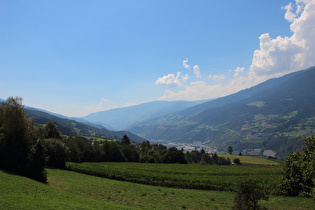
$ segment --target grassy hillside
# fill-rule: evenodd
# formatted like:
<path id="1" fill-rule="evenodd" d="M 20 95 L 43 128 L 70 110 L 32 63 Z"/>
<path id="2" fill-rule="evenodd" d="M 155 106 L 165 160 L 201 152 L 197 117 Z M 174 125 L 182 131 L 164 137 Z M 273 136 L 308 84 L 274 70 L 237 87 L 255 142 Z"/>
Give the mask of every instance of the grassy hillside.
<path id="1" fill-rule="evenodd" d="M 281 161 L 277 160 L 269 159 L 260 158 L 256 157 L 246 156 L 233 155 L 225 154 L 218 154 L 219 157 L 229 158 L 232 161 L 236 158 L 240 159 L 241 164 L 246 165 L 261 165 L 272 164 L 276 166 L 281 165 Z"/>
<path id="2" fill-rule="evenodd" d="M 1 209 L 126 209 L 134 207 L 144 209 L 181 209 L 185 208 L 190 209 L 231 209 L 233 204 L 234 192 L 210 191 L 180 189 L 157 187 L 113 180 L 86 175 L 69 171 L 53 169 L 48 169 L 49 184 L 45 185 L 26 178 L 0 171 L 0 201 Z M 270 209 L 312 209 L 315 203 L 310 199 L 298 197 L 296 198 L 271 196 L 269 200 L 260 202 Z"/>
<path id="3" fill-rule="evenodd" d="M 131 209 L 131 208 L 98 200 L 92 199 L 88 196 L 84 195 L 84 196 L 65 191 L 66 188 L 62 187 L 58 189 L 35 181 L 28 178 L 19 176 L 14 174 L 9 174 L 1 170 L 0 171 L 0 209 Z M 67 177 L 66 170 L 60 175 Z M 49 170 L 49 176 L 54 173 L 54 170 Z M 54 181 L 60 183 L 62 182 L 56 181 Z"/>

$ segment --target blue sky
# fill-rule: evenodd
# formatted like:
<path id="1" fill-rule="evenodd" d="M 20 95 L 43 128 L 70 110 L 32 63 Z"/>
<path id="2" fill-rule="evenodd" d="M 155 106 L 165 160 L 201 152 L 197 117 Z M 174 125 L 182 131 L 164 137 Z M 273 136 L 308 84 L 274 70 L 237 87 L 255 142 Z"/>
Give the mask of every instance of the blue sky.
<path id="1" fill-rule="evenodd" d="M 315 5 L 314 0 L 270 0 L 172 1 L 139 1 L 135 0 L 93 1 L 68 0 L 64 1 L 22 1 L 0 0 L 0 98 L 5 99 L 10 96 L 21 96 L 25 105 L 43 109 L 68 116 L 84 116 L 92 112 L 133 105 L 156 100 L 195 100 L 217 98 L 257 84 L 267 79 L 315 65 L 315 48 L 314 39 Z"/>

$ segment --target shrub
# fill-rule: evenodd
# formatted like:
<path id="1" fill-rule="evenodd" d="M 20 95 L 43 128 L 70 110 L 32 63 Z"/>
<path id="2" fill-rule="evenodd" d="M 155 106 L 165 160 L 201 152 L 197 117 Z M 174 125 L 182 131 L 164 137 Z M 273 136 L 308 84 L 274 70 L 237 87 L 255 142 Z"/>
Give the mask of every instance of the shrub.
<path id="1" fill-rule="evenodd" d="M 307 197 L 313 197 L 315 200 L 315 137 L 313 137 L 304 139 L 306 146 L 302 146 L 303 150 L 302 152 L 292 153 L 288 155 L 284 162 L 284 165 L 282 173 L 283 178 L 282 182 L 279 187 L 279 193 L 284 195 L 291 196 L 297 196 L 301 194 Z"/>
<path id="2" fill-rule="evenodd" d="M 258 201 L 262 199 L 267 200 L 268 200 L 267 192 L 260 187 L 259 187 L 256 182 L 252 180 L 248 180 L 248 181 L 241 182 L 237 187 L 236 195 L 234 199 L 234 205 L 232 209 L 238 210 L 253 209 L 265 209 L 265 208 L 258 205 Z"/>
<path id="3" fill-rule="evenodd" d="M 239 158 L 235 158 L 233 161 L 234 164 L 241 165 L 240 159 Z"/>

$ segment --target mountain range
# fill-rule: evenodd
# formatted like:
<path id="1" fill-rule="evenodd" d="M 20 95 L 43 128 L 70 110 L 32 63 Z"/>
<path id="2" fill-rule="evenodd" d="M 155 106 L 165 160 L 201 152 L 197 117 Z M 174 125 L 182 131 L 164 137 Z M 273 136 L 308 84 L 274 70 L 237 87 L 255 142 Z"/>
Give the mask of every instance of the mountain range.
<path id="1" fill-rule="evenodd" d="M 123 136 L 126 135 L 132 140 L 137 142 L 141 142 L 145 140 L 145 139 L 134 134 L 128 131 L 112 131 L 105 128 L 102 125 L 94 124 L 83 119 L 77 118 L 71 118 L 44 110 L 31 107 L 25 105 L 24 108 L 29 118 L 33 118 L 36 125 L 44 125 L 49 122 L 53 122 L 57 127 L 61 133 L 61 134 L 66 135 L 75 135 L 86 136 L 88 137 L 93 136 L 102 137 L 108 139 L 122 139 Z M 0 98 L 0 104 L 6 101 Z"/>
<path id="2" fill-rule="evenodd" d="M 133 106 L 92 113 L 82 118 L 70 118 L 42 110 L 29 107 L 25 107 L 29 117 L 33 117 L 36 124 L 45 124 L 50 121 L 55 123 L 62 133 L 66 135 L 98 136 L 102 137 L 119 138 L 126 134 L 134 141 L 142 141 L 147 139 L 153 142 L 160 141 L 172 143 L 187 143 L 202 142 L 207 145 L 214 147 L 223 152 L 228 146 L 233 146 L 234 150 L 257 149 L 272 150 L 283 156 L 300 148 L 302 138 L 315 135 L 315 66 L 311 68 L 286 75 L 282 77 L 271 79 L 256 86 L 225 97 L 206 101 L 155 101 Z M 111 131 L 113 130 L 125 130 L 123 131 Z"/>
<path id="3" fill-rule="evenodd" d="M 113 109 L 89 114 L 81 119 L 83 119 L 94 123 L 103 125 L 107 128 L 115 130 L 125 130 L 140 122 L 145 120 L 158 118 L 164 115 L 185 109 L 205 102 L 206 101 L 154 101 L 133 106 L 121 108 Z"/>
<path id="4" fill-rule="evenodd" d="M 315 66 L 308 69 L 293 73 L 282 77 L 269 80 L 256 86 L 225 97 L 210 101 L 176 112 L 169 114 L 157 119 L 144 121 L 130 128 L 130 131 L 143 137 L 154 141 L 161 140 L 182 143 L 190 143 L 200 141 L 216 147 L 222 151 L 230 145 L 239 150 L 246 149 L 260 148 L 273 150 L 283 155 L 296 150 L 300 147 L 301 142 L 298 142 L 305 136 L 315 135 Z"/>

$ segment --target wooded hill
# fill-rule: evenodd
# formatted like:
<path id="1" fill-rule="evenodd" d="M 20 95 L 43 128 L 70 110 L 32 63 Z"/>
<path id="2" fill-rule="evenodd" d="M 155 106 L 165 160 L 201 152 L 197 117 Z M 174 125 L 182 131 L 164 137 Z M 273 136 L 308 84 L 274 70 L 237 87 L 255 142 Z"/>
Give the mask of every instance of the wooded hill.
<path id="1" fill-rule="evenodd" d="M 141 142 L 146 140 L 128 131 L 112 131 L 107 129 L 100 125 L 94 124 L 87 121 L 83 123 L 84 122 L 80 122 L 70 119 L 64 118 L 42 111 L 33 108 L 27 107 L 25 109 L 28 116 L 29 117 L 34 119 L 35 124 L 41 125 L 45 125 L 49 122 L 53 122 L 57 126 L 59 130 L 63 135 L 67 135 L 92 136 L 96 136 L 105 138 L 109 139 L 113 138 L 114 139 L 121 139 L 124 135 L 128 135 L 130 139 L 134 141 Z M 82 119 L 77 119 L 80 120 Z"/>
<path id="2" fill-rule="evenodd" d="M 189 143 L 194 141 L 209 142 L 209 144 L 217 147 L 222 150 L 231 144 L 235 150 L 240 149 L 261 148 L 275 150 L 278 154 L 285 155 L 300 148 L 301 140 L 305 136 L 311 136 L 315 134 L 315 66 L 308 69 L 290 74 L 280 78 L 269 80 L 254 87 L 244 90 L 232 95 L 211 101 L 177 112 L 166 115 L 158 119 L 145 121 L 131 128 L 130 131 L 150 140 L 168 140 L 174 142 L 185 142 Z"/>

